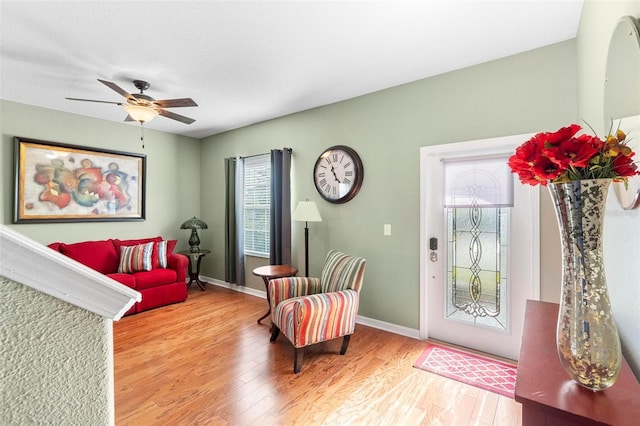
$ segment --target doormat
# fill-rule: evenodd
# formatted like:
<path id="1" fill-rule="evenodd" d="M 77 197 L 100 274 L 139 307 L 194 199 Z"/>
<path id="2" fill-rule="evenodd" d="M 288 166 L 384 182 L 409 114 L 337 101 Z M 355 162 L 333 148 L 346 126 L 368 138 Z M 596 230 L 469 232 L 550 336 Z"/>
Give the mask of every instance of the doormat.
<path id="1" fill-rule="evenodd" d="M 517 366 L 469 352 L 428 342 L 428 346 L 413 366 L 421 370 L 426 371 L 486 390 L 508 397 L 513 398 L 514 394 L 517 370 Z"/>

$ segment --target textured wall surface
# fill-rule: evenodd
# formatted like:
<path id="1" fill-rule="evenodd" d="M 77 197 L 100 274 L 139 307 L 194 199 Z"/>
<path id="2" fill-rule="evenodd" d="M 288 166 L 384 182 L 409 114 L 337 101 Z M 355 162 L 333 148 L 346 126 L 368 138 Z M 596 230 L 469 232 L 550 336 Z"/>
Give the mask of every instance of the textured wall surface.
<path id="1" fill-rule="evenodd" d="M 111 321 L 0 276 L 0 425 L 52 424 L 59 425 L 105 425 L 113 422 L 112 374 L 112 326 Z"/>

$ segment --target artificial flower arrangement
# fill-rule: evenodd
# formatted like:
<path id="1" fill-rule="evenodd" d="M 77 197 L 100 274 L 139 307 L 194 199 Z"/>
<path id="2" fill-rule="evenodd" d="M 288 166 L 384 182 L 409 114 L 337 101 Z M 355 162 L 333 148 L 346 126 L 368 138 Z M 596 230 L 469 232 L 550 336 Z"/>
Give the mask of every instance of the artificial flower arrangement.
<path id="1" fill-rule="evenodd" d="M 508 163 L 513 173 L 517 173 L 522 183 L 531 185 L 567 182 L 577 180 L 611 178 L 615 181 L 622 181 L 626 183 L 628 177 L 640 174 L 632 159 L 635 153 L 627 146 L 625 133 L 618 129 L 614 135 L 610 135 L 604 141 L 597 137 L 586 134 L 575 136 L 582 128 L 576 123 L 552 133 L 544 132 L 537 134 L 517 148 L 514 155 L 509 158 Z"/>

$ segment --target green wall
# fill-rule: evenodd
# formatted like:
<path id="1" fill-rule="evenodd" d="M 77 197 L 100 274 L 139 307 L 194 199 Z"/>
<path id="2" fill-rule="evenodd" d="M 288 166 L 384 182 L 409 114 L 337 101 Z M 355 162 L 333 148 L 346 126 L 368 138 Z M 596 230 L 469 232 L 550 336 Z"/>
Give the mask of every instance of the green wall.
<path id="1" fill-rule="evenodd" d="M 56 241 L 72 242 L 90 239 L 117 238 L 131 238 L 162 235 L 166 238 L 179 239 L 179 248 L 188 248 L 188 233 L 179 229 L 180 224 L 185 220 L 200 213 L 200 181 L 199 170 L 200 140 L 145 129 L 145 149 L 141 147 L 139 127 L 131 124 L 117 123 L 20 104 L 2 100 L 0 104 L 1 139 L 0 156 L 2 187 L 0 202 L 0 223 L 7 225 L 37 241 L 45 244 Z M 117 222 L 50 224 L 11 224 L 13 216 L 13 165 L 14 161 L 13 146 L 15 136 L 83 146 L 147 154 L 146 222 Z"/>
<path id="2" fill-rule="evenodd" d="M 488 63 L 453 72 L 206 138 L 202 144 L 202 217 L 211 226 L 202 239 L 214 252 L 213 258 L 203 264 L 203 274 L 224 280 L 224 177 L 223 158 L 236 155 L 245 156 L 268 152 L 271 148 L 293 147 L 292 206 L 307 198 L 317 203 L 324 222 L 310 224 L 310 275 L 319 275 L 324 256 L 330 248 L 366 257 L 367 265 L 359 315 L 414 329 L 419 329 L 419 148 L 423 146 L 556 129 L 576 120 L 577 91 L 575 39 Z M 359 153 L 364 163 L 365 175 L 361 191 L 353 200 L 343 205 L 334 205 L 320 199 L 313 185 L 312 169 L 318 155 L 326 148 L 337 144 L 349 145 Z M 304 269 L 303 223 L 293 222 L 294 265 Z M 383 224 L 391 224 L 392 236 L 383 236 Z M 249 285 L 259 289 L 265 288 L 259 281 L 249 279 Z M 554 219 L 550 228 L 556 232 Z"/>

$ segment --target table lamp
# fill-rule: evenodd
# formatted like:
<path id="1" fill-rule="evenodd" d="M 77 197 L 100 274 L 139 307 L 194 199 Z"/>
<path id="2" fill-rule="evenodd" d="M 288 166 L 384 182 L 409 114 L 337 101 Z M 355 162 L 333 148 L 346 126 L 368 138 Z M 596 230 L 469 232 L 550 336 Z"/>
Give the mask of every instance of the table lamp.
<path id="1" fill-rule="evenodd" d="M 194 216 L 181 224 L 180 229 L 191 229 L 191 235 L 189 239 L 190 250 L 192 253 L 196 253 L 200 251 L 199 245 L 200 241 L 197 231 L 197 229 L 209 229 L 206 223 L 200 219 Z"/>
<path id="2" fill-rule="evenodd" d="M 309 233 L 308 222 L 321 222 L 322 220 L 316 205 L 315 202 L 307 200 L 305 201 L 300 201 L 297 206 L 293 214 L 292 219 L 295 221 L 305 221 L 305 276 L 309 277 L 309 261 L 308 238 Z"/>

